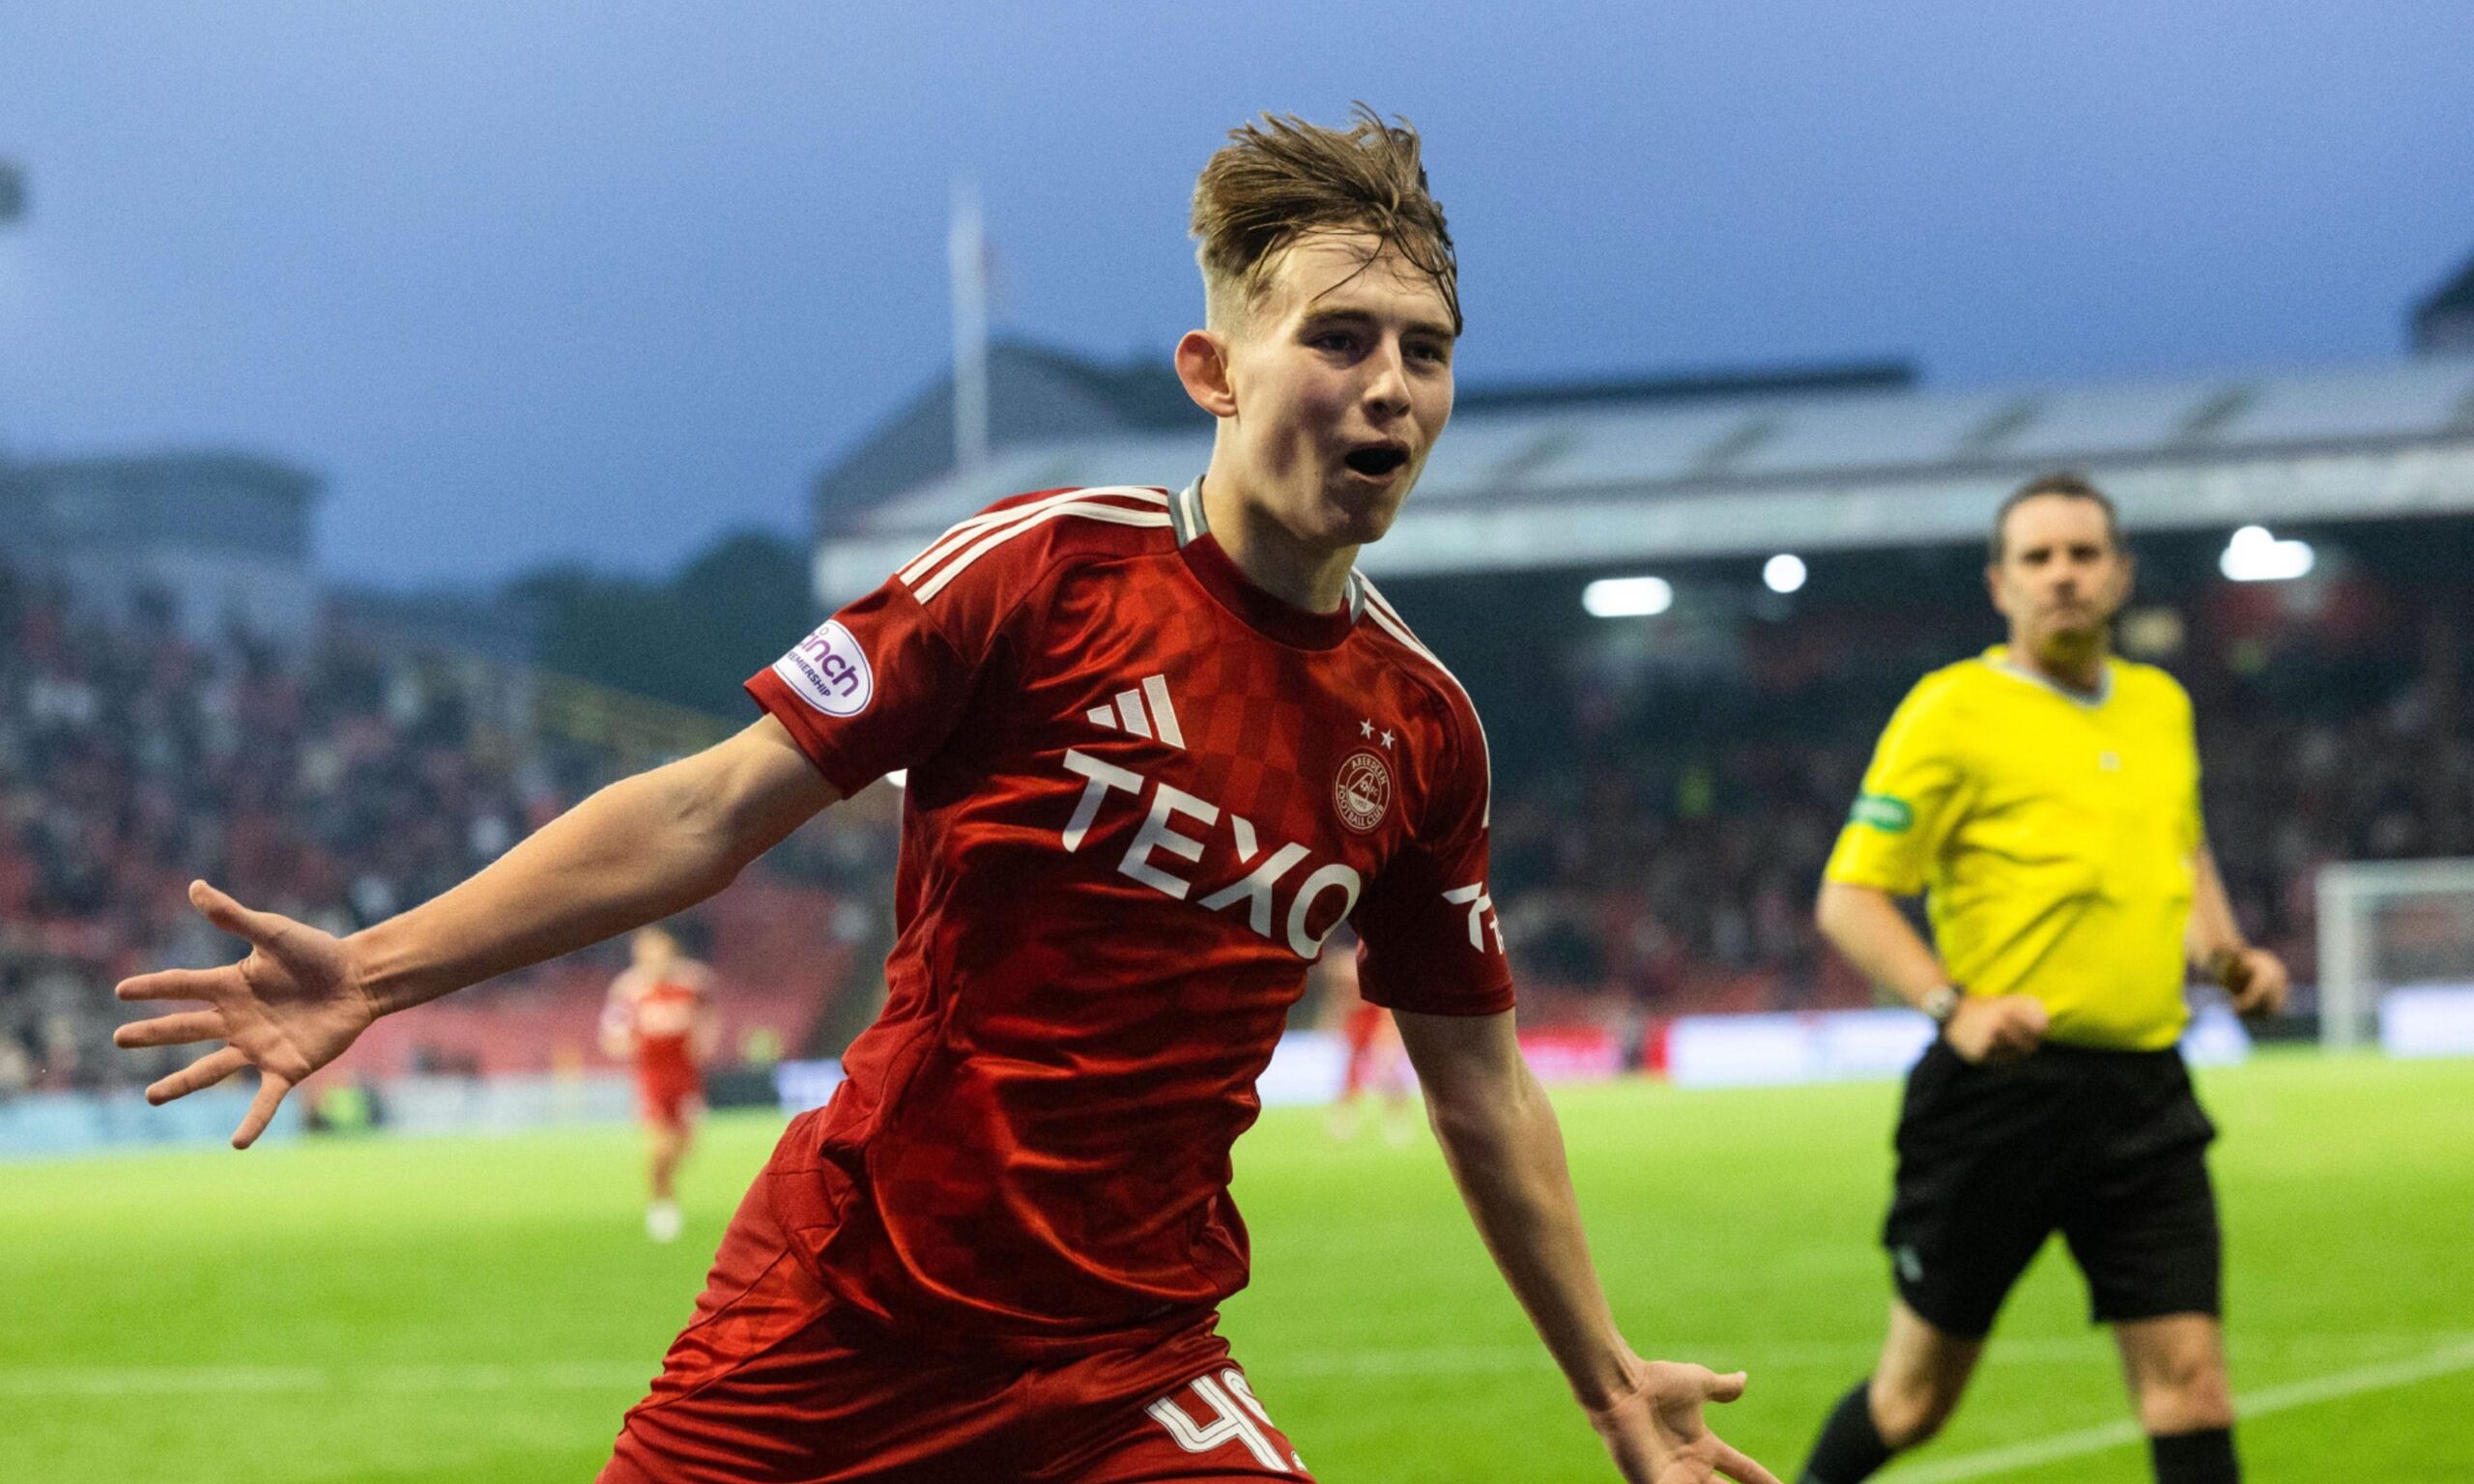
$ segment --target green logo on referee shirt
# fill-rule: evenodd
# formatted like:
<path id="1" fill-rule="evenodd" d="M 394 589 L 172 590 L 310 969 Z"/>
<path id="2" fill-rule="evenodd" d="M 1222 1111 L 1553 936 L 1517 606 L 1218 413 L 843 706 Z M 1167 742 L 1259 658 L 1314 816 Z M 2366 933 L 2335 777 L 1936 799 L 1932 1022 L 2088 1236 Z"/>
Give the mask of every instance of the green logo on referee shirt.
<path id="1" fill-rule="evenodd" d="M 1913 825 L 1913 810 L 1904 800 L 1888 795 L 1866 793 L 1858 795 L 1851 812 L 1851 821 L 1869 825 L 1886 833 L 1903 833 Z"/>

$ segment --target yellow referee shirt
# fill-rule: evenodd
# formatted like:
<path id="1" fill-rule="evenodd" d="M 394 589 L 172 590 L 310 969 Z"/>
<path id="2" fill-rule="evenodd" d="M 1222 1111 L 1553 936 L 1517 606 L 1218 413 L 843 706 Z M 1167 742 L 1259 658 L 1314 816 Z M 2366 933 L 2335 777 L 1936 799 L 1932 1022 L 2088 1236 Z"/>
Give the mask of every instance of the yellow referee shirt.
<path id="1" fill-rule="evenodd" d="M 2030 994 L 2047 1006 L 2053 1042 L 2102 1048 L 2155 1049 L 2174 1044 L 2186 1021 L 2184 940 L 2201 830 L 2192 705 L 2180 685 L 2161 669 L 2112 659 L 2100 694 L 2083 698 L 2009 662 L 2004 645 L 1926 675 L 1903 701 L 1881 738 L 1856 805 L 1826 870 L 1827 879 L 1907 895 L 1925 890 L 1937 948 L 1952 978 L 1972 995 Z"/>

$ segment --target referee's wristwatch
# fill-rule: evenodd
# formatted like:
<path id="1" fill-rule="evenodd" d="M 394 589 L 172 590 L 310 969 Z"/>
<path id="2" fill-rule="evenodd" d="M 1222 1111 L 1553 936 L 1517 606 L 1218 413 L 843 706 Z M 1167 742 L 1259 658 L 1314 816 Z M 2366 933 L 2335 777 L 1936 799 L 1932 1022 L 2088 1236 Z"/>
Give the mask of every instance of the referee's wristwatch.
<path id="1" fill-rule="evenodd" d="M 1954 1015 L 1962 1000 L 1962 992 L 1956 985 L 1944 985 L 1930 991 L 1918 1003 L 1918 1008 L 1939 1026 L 1946 1027 Z"/>

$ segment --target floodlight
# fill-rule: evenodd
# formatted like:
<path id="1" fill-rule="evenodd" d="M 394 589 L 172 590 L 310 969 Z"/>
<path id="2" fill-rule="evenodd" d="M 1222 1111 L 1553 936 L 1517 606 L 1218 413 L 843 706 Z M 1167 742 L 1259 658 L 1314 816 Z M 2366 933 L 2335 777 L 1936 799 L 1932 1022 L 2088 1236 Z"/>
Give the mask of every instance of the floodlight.
<path id="1" fill-rule="evenodd" d="M 2232 534 L 2220 558 L 2220 570 L 2227 579 L 2237 582 L 2286 581 L 2303 577 L 2312 571 L 2316 557 L 2312 545 L 2299 539 L 2278 539 L 2263 526 L 2252 525 L 2241 528 Z"/>
<path id="2" fill-rule="evenodd" d="M 1665 579 L 1653 576 L 1597 579 L 1587 585 L 1582 595 L 1583 608 L 1594 616 L 1604 618 L 1654 615 L 1667 611 L 1673 603 L 1673 587 Z"/>

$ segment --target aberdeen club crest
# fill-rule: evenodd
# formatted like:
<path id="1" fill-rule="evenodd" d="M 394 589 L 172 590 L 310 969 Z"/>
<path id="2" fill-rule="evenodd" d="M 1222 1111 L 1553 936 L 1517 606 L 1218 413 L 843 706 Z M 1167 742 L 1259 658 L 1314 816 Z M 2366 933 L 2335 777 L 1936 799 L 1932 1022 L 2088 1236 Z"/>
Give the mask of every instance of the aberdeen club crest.
<path id="1" fill-rule="evenodd" d="M 1362 750 L 1349 756 L 1339 767 L 1335 788 L 1336 811 L 1343 824 L 1354 832 L 1366 833 L 1375 829 L 1386 816 L 1392 800 L 1393 783 L 1388 766 L 1378 754 Z"/>

